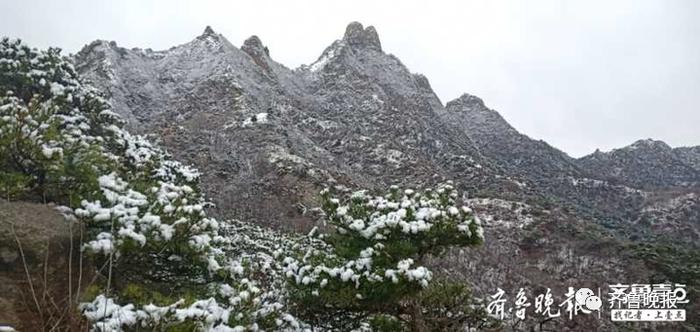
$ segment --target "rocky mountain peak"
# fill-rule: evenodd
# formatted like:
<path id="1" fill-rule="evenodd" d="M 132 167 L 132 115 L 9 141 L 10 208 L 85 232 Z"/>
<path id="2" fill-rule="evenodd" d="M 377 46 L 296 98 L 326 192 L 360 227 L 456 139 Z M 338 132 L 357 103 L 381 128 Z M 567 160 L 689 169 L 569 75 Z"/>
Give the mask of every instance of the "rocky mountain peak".
<path id="1" fill-rule="evenodd" d="M 590 174 L 604 174 L 609 178 L 634 188 L 651 189 L 694 186 L 700 183 L 700 175 L 694 163 L 692 156 L 679 149 L 674 149 L 662 141 L 651 139 L 641 139 L 625 147 L 606 152 L 596 152 L 578 159 L 578 164 Z"/>
<path id="2" fill-rule="evenodd" d="M 669 145 L 662 141 L 649 138 L 638 140 L 626 146 L 608 151 L 602 151 L 598 148 L 592 153 L 580 159 L 612 159 L 617 158 L 623 155 L 637 155 L 647 157 L 653 155 L 673 153 L 673 149 Z"/>
<path id="3" fill-rule="evenodd" d="M 596 149 L 593 153 L 589 155 L 592 158 L 600 158 L 605 157 L 606 154 L 598 148 L 596 148 Z"/>
<path id="4" fill-rule="evenodd" d="M 262 68 L 267 72 L 270 72 L 271 68 L 270 67 L 269 49 L 265 47 L 259 37 L 254 35 L 244 41 L 243 45 L 241 46 L 241 50 L 250 56 L 256 64 Z"/>
<path id="5" fill-rule="evenodd" d="M 75 55 L 84 55 L 88 54 L 92 52 L 110 52 L 117 51 L 122 48 L 118 46 L 115 41 L 100 40 L 96 40 L 86 45 Z"/>
<path id="6" fill-rule="evenodd" d="M 269 58 L 269 49 L 265 46 L 263 44 L 259 37 L 254 35 L 244 41 L 243 45 L 242 45 L 240 49 L 252 56 L 256 57 L 263 54 Z"/>
<path id="7" fill-rule="evenodd" d="M 559 183 L 552 183 L 551 178 L 556 177 L 561 178 L 578 173 L 576 167 L 567 155 L 546 143 L 532 139 L 516 130 L 496 111 L 488 108 L 481 98 L 466 93 L 447 103 L 444 111 L 440 113 L 442 119 L 456 126 L 475 143 L 480 152 L 510 172 L 539 185 L 545 184 L 543 188 L 552 192 L 560 188 Z"/>
<path id="8" fill-rule="evenodd" d="M 204 32 L 203 31 L 202 36 L 213 35 L 215 35 L 216 34 L 212 28 L 210 27 L 212 26 L 206 26 Z"/>
<path id="9" fill-rule="evenodd" d="M 479 109 L 487 109 L 482 99 L 476 96 L 465 93 L 459 97 L 447 103 L 446 108 L 457 111 L 469 111 Z"/>
<path id="10" fill-rule="evenodd" d="M 418 86 L 423 89 L 432 91 L 432 88 L 427 77 L 426 76 L 422 74 L 417 73 L 412 75 L 414 76 L 414 77 Z"/>
<path id="11" fill-rule="evenodd" d="M 364 29 L 362 24 L 358 22 L 352 22 L 347 26 L 343 40 L 352 47 L 362 49 L 372 49 L 381 51 L 381 45 L 378 34 L 373 26 L 369 26 Z"/>
<path id="12" fill-rule="evenodd" d="M 632 144 L 625 148 L 630 149 L 643 149 L 664 150 L 671 150 L 671 147 L 664 142 L 659 140 L 656 140 L 649 138 L 645 139 L 641 139 L 636 141 Z"/>
<path id="13" fill-rule="evenodd" d="M 204 44 L 210 46 L 217 46 L 225 39 L 222 35 L 215 32 L 210 26 L 206 26 L 206 27 L 202 34 L 200 35 L 194 40 L 195 44 Z M 196 42 L 199 41 L 199 43 Z"/>

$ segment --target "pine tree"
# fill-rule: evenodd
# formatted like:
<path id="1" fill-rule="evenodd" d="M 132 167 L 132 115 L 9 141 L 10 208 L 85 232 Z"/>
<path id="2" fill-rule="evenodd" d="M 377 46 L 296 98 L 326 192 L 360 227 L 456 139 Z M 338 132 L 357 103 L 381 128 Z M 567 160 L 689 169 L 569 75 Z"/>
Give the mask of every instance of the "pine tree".
<path id="1" fill-rule="evenodd" d="M 425 266 L 429 257 L 438 255 L 453 247 L 475 246 L 483 242 L 483 232 L 479 221 L 468 207 L 458 206 L 459 193 L 448 183 L 420 193 L 410 190 L 400 191 L 398 187 L 392 187 L 387 195 L 374 197 L 361 190 L 341 198 L 332 197 L 329 190 L 322 191 L 323 209 L 331 232 L 321 235 L 324 246 L 285 259 L 286 271 L 293 289 L 293 297 L 300 316 L 318 325 L 343 330 L 358 328 L 361 321 L 376 330 L 400 330 L 423 331 L 445 322 L 438 317 L 452 310 L 450 321 L 465 323 L 469 315 L 478 315 L 471 310 L 468 289 L 463 285 L 437 280 L 433 273 Z"/>
<path id="2" fill-rule="evenodd" d="M 219 222 L 207 216 L 205 209 L 207 205 L 199 187 L 199 172 L 172 159 L 167 153 L 141 136 L 129 134 L 122 126 L 123 122 L 95 90 L 82 82 L 68 60 L 61 56 L 59 49 L 35 50 L 19 41 L 1 38 L 0 43 L 0 192 L 3 198 L 56 203 L 71 222 L 77 222 L 87 233 L 82 252 L 90 256 L 97 277 L 95 283 L 82 293 L 81 312 L 95 331 L 148 330 L 249 330 L 298 329 L 300 325 L 295 318 L 283 312 L 283 294 L 277 273 L 281 269 L 269 253 L 261 251 L 246 240 L 252 234 L 266 233 L 245 226 L 236 229 L 249 234 L 230 233 L 223 238 Z M 270 243 L 285 243 L 277 238 Z"/>

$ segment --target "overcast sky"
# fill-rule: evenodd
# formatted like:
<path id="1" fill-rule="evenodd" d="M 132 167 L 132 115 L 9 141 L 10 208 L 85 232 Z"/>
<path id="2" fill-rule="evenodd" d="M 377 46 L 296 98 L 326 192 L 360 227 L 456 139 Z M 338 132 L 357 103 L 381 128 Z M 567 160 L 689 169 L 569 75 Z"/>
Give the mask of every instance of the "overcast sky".
<path id="1" fill-rule="evenodd" d="M 84 0 L 76 1 L 0 0 L 0 35 L 21 38 L 35 47 L 58 46 L 72 54 L 94 39 L 116 40 L 120 46 L 162 49 L 188 42 L 210 25 L 238 46 L 250 35 L 257 34 L 269 48 L 273 58 L 291 68 L 313 62 L 333 40 L 341 38 L 347 23 L 356 21 L 377 27 L 384 50 L 397 56 L 413 71 L 425 74 L 444 103 L 466 92 L 481 97 L 489 107 L 496 109 L 517 129 L 533 138 L 542 139 L 574 156 L 581 156 L 599 148 L 604 151 L 623 146 L 641 138 L 661 139 L 673 146 L 700 145 L 700 1 L 691 0 L 625 1 L 381 1 L 206 1 Z"/>

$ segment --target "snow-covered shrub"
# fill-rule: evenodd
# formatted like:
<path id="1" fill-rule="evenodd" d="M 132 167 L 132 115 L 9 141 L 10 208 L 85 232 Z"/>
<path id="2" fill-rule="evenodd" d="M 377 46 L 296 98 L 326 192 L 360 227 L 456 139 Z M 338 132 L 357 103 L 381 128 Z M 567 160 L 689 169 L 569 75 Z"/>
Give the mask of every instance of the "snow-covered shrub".
<path id="1" fill-rule="evenodd" d="M 107 128 L 119 125 L 119 120 L 109 109 L 107 104 L 91 89 L 81 85 L 72 66 L 61 58 L 58 49 L 43 51 L 32 49 L 18 41 L 4 38 L 0 42 L 0 172 L 0 192 L 6 197 L 40 196 L 45 199 L 70 205 L 71 193 L 79 195 L 93 191 L 97 188 L 96 175 L 110 170 L 112 165 L 104 153 L 103 144 L 112 139 Z"/>
<path id="2" fill-rule="evenodd" d="M 298 313 L 309 321 L 342 329 L 358 328 L 360 322 L 370 319 L 370 324 L 407 326 L 424 325 L 423 312 L 420 303 L 421 294 L 430 287 L 435 275 L 423 264 L 428 256 L 438 254 L 450 247 L 479 245 L 483 240 L 483 232 L 479 221 L 469 208 L 457 204 L 458 194 L 450 183 L 420 193 L 412 190 L 401 191 L 394 186 L 386 196 L 372 196 L 363 191 L 356 192 L 343 198 L 333 198 L 328 190 L 322 191 L 323 209 L 333 231 L 322 238 L 329 250 L 310 249 L 295 256 L 284 258 L 285 272 L 294 290 L 292 294 Z"/>
<path id="3" fill-rule="evenodd" d="M 98 276 L 97 283 L 88 289 L 80 307 L 94 330 L 109 331 L 126 329 L 167 330 L 212 330 L 227 331 L 300 329 L 303 325 L 284 311 L 284 282 L 277 275 L 281 268 L 272 251 L 260 250 L 259 244 L 280 242 L 273 233 L 257 232 L 251 227 L 224 228 L 227 237 L 220 235 L 223 226 L 205 213 L 207 203 L 200 192 L 198 171 L 171 159 L 169 155 L 142 136 L 132 135 L 122 128 L 122 122 L 95 90 L 81 82 L 71 64 L 55 49 L 41 51 L 30 48 L 19 41 L 5 38 L 0 41 L 0 193 L 6 198 L 49 201 L 62 205 L 61 211 L 72 219 L 78 220 L 88 233 L 82 251 L 91 255 Z M 245 240 L 262 234 L 275 241 Z"/>
<path id="4" fill-rule="evenodd" d="M 0 161 L 0 168 L 4 174 L 2 184 L 28 199 L 38 198 L 62 204 L 75 209 L 75 215 L 81 219 L 95 238 L 86 244 L 86 248 L 97 253 L 110 254 L 128 250 L 133 253 L 122 261 L 138 256 L 157 255 L 168 257 L 196 252 L 204 256 L 213 254 L 208 251 L 216 235 L 217 222 L 206 217 L 203 208 L 205 203 L 197 188 L 198 172 L 169 159 L 165 153 L 140 136 L 133 136 L 121 128 L 121 120 L 110 110 L 110 106 L 91 88 L 81 83 L 72 65 L 61 57 L 58 49 L 43 51 L 32 49 L 18 41 L 4 38 L 0 42 Z M 201 257 L 205 263 L 209 258 Z"/>

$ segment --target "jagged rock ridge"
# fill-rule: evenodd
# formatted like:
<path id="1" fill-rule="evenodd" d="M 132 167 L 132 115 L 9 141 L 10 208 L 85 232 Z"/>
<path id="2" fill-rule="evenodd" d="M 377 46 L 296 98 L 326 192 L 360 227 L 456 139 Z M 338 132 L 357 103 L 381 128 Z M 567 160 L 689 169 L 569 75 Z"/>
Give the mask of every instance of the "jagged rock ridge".
<path id="1" fill-rule="evenodd" d="M 76 55 L 76 63 L 80 72 L 108 94 L 117 112 L 125 116 L 133 130 L 156 133 L 177 157 L 193 162 L 211 178 L 203 182 L 222 213 L 239 212 L 235 217 L 269 221 L 289 218 L 289 214 L 302 218 L 293 206 L 303 205 L 310 188 L 316 189 L 329 182 L 370 187 L 392 183 L 419 184 L 434 178 L 460 178 L 474 182 L 472 192 L 478 188 L 497 187 L 504 181 L 496 177 L 489 161 L 484 159 L 467 136 L 461 135 L 455 127 L 436 120 L 441 104 L 423 76 L 411 74 L 397 58 L 382 51 L 376 31 L 372 27 L 364 28 L 358 23 L 351 23 L 343 38 L 333 43 L 313 65 L 291 70 L 273 60 L 258 37 L 250 37 L 239 50 L 210 28 L 191 42 L 163 51 L 125 50 L 114 43 L 95 41 Z M 279 209 L 260 210 L 240 208 L 253 201 L 281 199 Z M 286 211 L 280 215 L 269 215 L 270 211 Z M 266 121 L 250 121 L 260 116 Z"/>
<path id="2" fill-rule="evenodd" d="M 698 153 L 698 147 L 692 148 L 681 148 L 673 149 L 664 142 L 651 139 L 639 140 L 628 146 L 603 153 L 599 151 L 579 159 L 579 164 L 590 173 L 602 175 L 612 180 L 621 182 L 633 187 L 650 189 L 659 188 L 696 186 L 700 181 L 700 171 L 697 167 Z"/>

